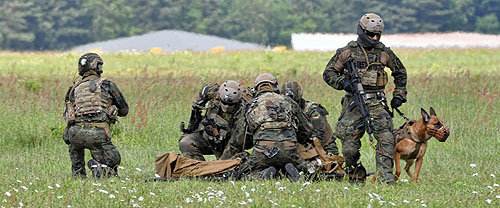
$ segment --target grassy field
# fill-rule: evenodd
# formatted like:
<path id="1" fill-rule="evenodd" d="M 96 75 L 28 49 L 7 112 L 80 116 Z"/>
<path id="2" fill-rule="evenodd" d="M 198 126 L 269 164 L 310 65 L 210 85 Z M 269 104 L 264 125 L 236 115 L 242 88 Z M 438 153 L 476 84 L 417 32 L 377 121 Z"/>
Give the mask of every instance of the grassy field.
<path id="1" fill-rule="evenodd" d="M 249 87 L 257 75 L 265 71 L 276 75 L 280 83 L 295 80 L 302 84 L 305 98 L 319 102 L 328 109 L 330 124 L 334 125 L 340 110 L 340 100 L 343 93 L 330 88 L 322 79 L 322 72 L 333 53 L 253 52 L 211 54 L 181 53 L 156 55 L 104 54 L 104 77 L 115 82 L 125 95 L 130 107 L 129 115 L 113 128 L 113 141 L 123 157 L 118 178 L 76 180 L 71 177 L 71 170 L 67 147 L 61 139 L 64 123 L 61 115 L 63 106 L 64 94 L 77 74 L 76 64 L 80 54 L 62 53 L 0 53 L 0 207 L 217 207 L 393 207 L 500 207 L 500 117 L 499 110 L 500 50 L 400 50 L 396 51 L 408 70 L 408 102 L 400 109 L 413 119 L 420 118 L 420 108 L 434 107 L 438 115 L 451 130 L 451 135 L 445 143 L 430 140 L 418 184 L 413 184 L 404 172 L 395 187 L 376 184 L 351 184 L 347 182 L 306 182 L 292 183 L 287 180 L 224 182 L 189 181 L 167 182 L 144 182 L 144 179 L 155 177 L 154 160 L 156 156 L 168 151 L 178 152 L 179 122 L 189 120 L 190 105 L 200 87 L 207 82 L 221 82 L 227 79 L 234 79 Z M 375 171 L 375 152 L 364 138 L 361 159 L 369 171 Z M 394 121 L 396 127 L 403 123 L 403 119 L 397 116 Z M 386 91 L 391 92 L 394 86 L 390 84 Z M 88 150 L 86 160 L 91 159 Z"/>

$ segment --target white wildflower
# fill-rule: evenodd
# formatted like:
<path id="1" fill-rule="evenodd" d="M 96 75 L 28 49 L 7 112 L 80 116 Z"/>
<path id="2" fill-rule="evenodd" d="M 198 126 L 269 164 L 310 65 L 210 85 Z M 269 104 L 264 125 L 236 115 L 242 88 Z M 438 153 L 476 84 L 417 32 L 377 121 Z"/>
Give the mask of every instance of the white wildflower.
<path id="1" fill-rule="evenodd" d="M 308 182 L 306 182 L 302 184 L 304 187 L 310 185 L 312 183 Z"/>
<path id="2" fill-rule="evenodd" d="M 303 188 L 302 188 L 300 189 L 299 190 L 299 191 L 303 191 Z"/>
<path id="3" fill-rule="evenodd" d="M 121 180 L 119 181 L 122 183 L 127 183 L 125 181 Z"/>
<path id="4" fill-rule="evenodd" d="M 248 204 L 244 201 L 240 202 L 238 202 L 238 204 L 243 205 Z"/>
<path id="5" fill-rule="evenodd" d="M 494 187 L 499 187 L 499 184 L 493 184 Z"/>
<path id="6" fill-rule="evenodd" d="M 15 188 L 12 189 L 16 192 L 19 192 L 19 190 Z"/>
<path id="7" fill-rule="evenodd" d="M 48 186 L 49 189 L 53 189 L 53 187 L 52 186 Z"/>
<path id="8" fill-rule="evenodd" d="M 285 191 L 283 190 L 287 187 L 279 187 L 278 190 L 281 191 Z"/>
<path id="9" fill-rule="evenodd" d="M 5 192 L 5 193 L 9 198 L 11 195 L 11 193 L 9 192 Z"/>
<path id="10" fill-rule="evenodd" d="M 160 175 L 156 174 L 155 173 L 155 177 L 160 178 Z"/>
<path id="11" fill-rule="evenodd" d="M 427 207 L 427 205 L 425 204 L 421 204 L 422 207 Z"/>
<path id="12" fill-rule="evenodd" d="M 20 207 L 23 207 L 25 205 L 21 202 L 19 202 Z"/>
<path id="13" fill-rule="evenodd" d="M 369 204 L 368 203 L 367 208 L 372 208 L 372 206 L 373 205 Z"/>
<path id="14" fill-rule="evenodd" d="M 22 181 L 18 180 L 17 181 L 18 183 L 22 183 Z"/>
<path id="15" fill-rule="evenodd" d="M 102 193 L 108 194 L 109 192 L 105 190 L 99 189 L 98 191 Z"/>
<path id="16" fill-rule="evenodd" d="M 410 180 L 406 179 L 400 179 L 400 181 L 404 182 L 408 182 Z"/>
<path id="17" fill-rule="evenodd" d="M 272 194 L 272 191 L 269 191 L 268 194 Z"/>
<path id="18" fill-rule="evenodd" d="M 393 202 L 389 202 L 389 204 L 393 205 L 391 206 L 395 206 L 397 205 Z"/>
<path id="19" fill-rule="evenodd" d="M 254 191 L 257 189 L 253 188 L 251 190 L 252 192 L 256 192 Z"/>
<path id="20" fill-rule="evenodd" d="M 68 205 L 67 208 L 71 208 L 71 205 Z"/>
<path id="21" fill-rule="evenodd" d="M 141 172 L 142 170 L 140 168 L 136 168 L 137 171 Z"/>
<path id="22" fill-rule="evenodd" d="M 415 201 L 417 201 L 417 202 L 421 200 L 417 198 Z"/>
<path id="23" fill-rule="evenodd" d="M 126 169 L 122 166 L 118 166 L 118 168 L 124 170 L 122 169 Z"/>
<path id="24" fill-rule="evenodd" d="M 235 182 L 234 181 L 230 181 L 231 184 L 234 185 L 235 185 Z"/>
<path id="25" fill-rule="evenodd" d="M 471 168 L 475 168 L 476 166 L 477 165 L 473 163 L 469 165 Z"/>
<path id="26" fill-rule="evenodd" d="M 127 181 L 131 181 L 130 180 L 128 177 L 124 179 Z"/>
<path id="27" fill-rule="evenodd" d="M 492 200 L 490 199 L 486 199 L 486 202 L 489 204 L 491 204 Z"/>
<path id="28" fill-rule="evenodd" d="M 404 200 L 401 202 L 405 203 L 409 203 L 409 201 L 408 200 Z"/>
<path id="29" fill-rule="evenodd" d="M 245 194 L 247 198 L 251 196 L 250 195 L 248 192 L 245 192 Z"/>
<path id="30" fill-rule="evenodd" d="M 379 201 L 379 204 L 382 205 L 386 202 L 384 201 Z"/>
<path id="31" fill-rule="evenodd" d="M 62 199 L 64 197 L 62 196 L 57 196 L 58 199 Z"/>
<path id="32" fill-rule="evenodd" d="M 59 188 L 60 188 L 60 185 L 59 184 L 55 184 L 56 187 Z"/>
<path id="33" fill-rule="evenodd" d="M 368 193 L 369 197 L 372 198 L 373 198 L 373 195 L 370 193 Z"/>
<path id="34" fill-rule="evenodd" d="M 497 195 L 496 198 L 499 199 L 500 199 L 500 195 Z"/>
<path id="35" fill-rule="evenodd" d="M 241 190 L 245 190 L 246 189 L 246 185 L 243 185 L 241 188 Z"/>
<path id="36" fill-rule="evenodd" d="M 248 201 L 250 203 L 254 202 L 253 201 L 253 199 L 249 198 Z"/>
<path id="37" fill-rule="evenodd" d="M 472 191 L 473 194 L 478 194 L 478 192 L 476 191 Z"/>
<path id="38" fill-rule="evenodd" d="M 26 190 L 29 189 L 25 186 L 21 186 L 22 189 Z"/>
<path id="39" fill-rule="evenodd" d="M 280 185 L 280 181 L 278 181 L 274 184 L 276 185 Z"/>
<path id="40" fill-rule="evenodd" d="M 39 180 L 41 180 L 37 177 L 34 179 Z"/>
<path id="41" fill-rule="evenodd" d="M 317 189 L 314 191 L 319 192 L 320 192 L 320 189 Z"/>
<path id="42" fill-rule="evenodd" d="M 144 199 L 141 195 L 138 199 L 140 201 L 144 201 Z"/>
<path id="43" fill-rule="evenodd" d="M 474 173 L 474 174 L 471 175 L 473 176 L 478 176 L 478 173 Z"/>
<path id="44" fill-rule="evenodd" d="M 493 189 L 493 187 L 491 186 L 486 186 L 490 189 Z"/>
<path id="45" fill-rule="evenodd" d="M 497 177 L 493 174 L 490 174 L 491 177 Z"/>
<path id="46" fill-rule="evenodd" d="M 141 207 L 139 205 L 134 203 L 133 206 L 134 207 Z"/>
<path id="47" fill-rule="evenodd" d="M 157 195 L 156 194 L 152 192 L 148 193 L 153 196 Z"/>
<path id="48" fill-rule="evenodd" d="M 34 183 L 30 182 L 29 185 L 32 185 Z"/>
<path id="49" fill-rule="evenodd" d="M 348 187 L 344 187 L 345 190 L 349 190 L 349 188 Z"/>
<path id="50" fill-rule="evenodd" d="M 115 198 L 115 195 L 111 194 L 110 193 L 109 198 L 113 199 L 111 198 Z"/>
<path id="51" fill-rule="evenodd" d="M 101 184 L 99 183 L 92 183 L 92 185 L 97 186 L 101 186 Z"/>

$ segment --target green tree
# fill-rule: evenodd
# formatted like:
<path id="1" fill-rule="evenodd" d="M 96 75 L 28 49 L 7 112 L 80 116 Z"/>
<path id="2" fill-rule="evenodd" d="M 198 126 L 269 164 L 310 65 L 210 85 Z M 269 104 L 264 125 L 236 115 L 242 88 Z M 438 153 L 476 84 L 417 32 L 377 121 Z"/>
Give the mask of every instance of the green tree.
<path id="1" fill-rule="evenodd" d="M 10 1 L 2 1 L 0 4 L 0 33 L 4 35 L 5 41 L 3 43 L 3 47 L 13 49 L 28 49 L 32 48 L 33 44 L 32 43 L 35 38 L 35 34 L 30 28 L 30 23 L 35 17 L 31 11 L 34 4 L 32 1 L 24 0 L 14 0 Z"/>
<path id="2" fill-rule="evenodd" d="M 478 18 L 476 22 L 476 31 L 478 32 L 496 34 L 500 33 L 499 28 L 500 30 L 500 24 L 496 14 L 492 13 L 485 16 Z"/>
<path id="3" fill-rule="evenodd" d="M 93 40 L 106 40 L 121 37 L 133 35 L 140 31 L 132 24 L 134 17 L 133 9 L 128 5 L 126 0 L 88 0 L 84 5 L 88 10 L 91 15 L 91 20 L 92 20 L 90 28 L 91 36 Z"/>

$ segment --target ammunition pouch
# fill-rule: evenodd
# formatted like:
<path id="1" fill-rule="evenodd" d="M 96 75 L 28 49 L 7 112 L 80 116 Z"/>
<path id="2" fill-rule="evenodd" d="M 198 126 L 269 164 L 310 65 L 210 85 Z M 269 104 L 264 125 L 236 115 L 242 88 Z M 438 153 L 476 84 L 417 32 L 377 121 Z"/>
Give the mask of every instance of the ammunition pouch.
<path id="1" fill-rule="evenodd" d="M 112 123 L 116 123 L 114 122 L 118 121 L 118 108 L 114 105 L 110 105 L 106 110 L 106 114 L 107 114 L 111 122 Z"/>
<path id="2" fill-rule="evenodd" d="M 74 123 L 74 125 L 82 127 L 94 127 L 103 128 L 105 131 L 105 135 L 108 140 L 110 140 L 112 138 L 112 134 L 110 128 L 109 123 L 105 122 L 99 123 L 90 123 L 76 122 L 78 123 Z"/>
<path id="3" fill-rule="evenodd" d="M 64 118 L 68 126 L 72 125 L 76 120 L 76 118 L 74 106 L 70 101 L 68 101 L 65 103 L 64 114 Z"/>
<path id="4" fill-rule="evenodd" d="M 264 122 L 266 123 L 262 123 L 259 128 L 262 130 L 269 129 L 279 129 L 289 127 L 293 126 L 292 125 L 292 124 L 288 122 Z"/>

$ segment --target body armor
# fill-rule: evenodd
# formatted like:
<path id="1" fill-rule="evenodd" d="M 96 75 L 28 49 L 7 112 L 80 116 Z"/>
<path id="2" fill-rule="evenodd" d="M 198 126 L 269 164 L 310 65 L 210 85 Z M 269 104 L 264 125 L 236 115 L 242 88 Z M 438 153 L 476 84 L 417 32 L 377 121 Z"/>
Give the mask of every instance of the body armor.
<path id="1" fill-rule="evenodd" d="M 105 93 L 102 89 L 101 86 L 104 80 L 101 78 L 97 78 L 78 83 L 74 87 L 74 101 L 70 103 L 72 110 L 68 116 L 75 119 L 78 122 L 84 122 L 86 117 L 87 118 L 91 117 L 95 118 L 99 118 L 100 122 L 108 122 L 108 118 L 113 123 L 117 118 L 118 111 L 117 107 L 111 104 L 111 100 L 105 98 Z M 94 118 L 91 122 L 97 122 Z"/>
<path id="2" fill-rule="evenodd" d="M 247 114 L 247 119 L 250 125 L 255 129 L 260 128 L 261 130 L 268 129 L 279 129 L 287 127 L 289 128 L 292 127 L 296 128 L 296 122 L 292 119 L 291 112 L 291 107 L 289 102 L 281 95 L 274 93 L 265 93 L 261 95 L 251 103 L 251 110 Z"/>
<path id="3" fill-rule="evenodd" d="M 375 46 L 375 47 L 370 49 L 366 49 L 359 45 L 355 41 L 351 41 L 348 45 L 353 57 L 356 68 L 361 79 L 362 84 L 365 90 L 383 90 L 388 82 L 388 76 L 384 69 L 385 67 L 380 61 L 381 54 L 384 46 L 380 43 Z"/>

